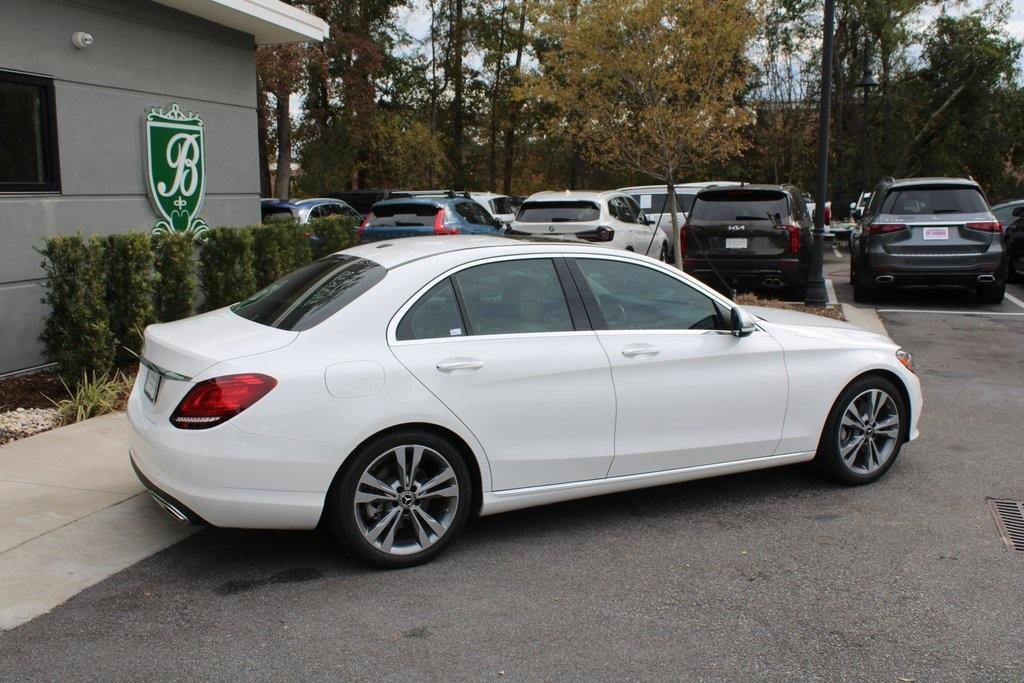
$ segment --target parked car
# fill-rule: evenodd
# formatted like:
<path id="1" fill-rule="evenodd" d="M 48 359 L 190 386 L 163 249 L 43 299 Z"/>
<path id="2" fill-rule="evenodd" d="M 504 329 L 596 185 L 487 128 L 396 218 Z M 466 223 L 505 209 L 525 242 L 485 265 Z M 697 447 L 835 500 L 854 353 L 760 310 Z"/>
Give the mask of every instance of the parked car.
<path id="1" fill-rule="evenodd" d="M 675 237 L 672 231 L 672 223 L 667 184 L 625 187 L 618 190 L 633 197 L 647 216 L 655 221 L 656 225 L 666 234 L 669 250 L 669 261 L 673 260 L 675 251 Z M 733 181 L 707 181 L 678 184 L 674 186 L 676 196 L 677 218 L 680 227 L 684 224 L 697 192 L 707 187 L 740 185 Z"/>
<path id="2" fill-rule="evenodd" d="M 640 208 L 638 203 L 628 194 L 618 191 L 593 192 L 589 191 L 537 192 L 524 202 L 507 234 L 565 241 L 583 241 L 601 243 L 605 246 L 648 255 L 667 261 L 669 257 L 668 241 L 664 234 Z"/>
<path id="3" fill-rule="evenodd" d="M 904 443 L 917 437 L 922 400 L 911 357 L 891 340 L 824 317 L 774 309 L 745 309 L 670 266 L 627 252 L 571 243 L 533 243 L 472 236 L 410 239 L 355 247 L 309 264 L 240 303 L 192 318 L 146 328 L 141 372 L 128 400 L 130 463 L 158 502 L 180 520 L 226 527 L 312 529 L 322 522 L 358 557 L 377 566 L 404 567 L 430 560 L 447 547 L 470 515 L 486 515 L 554 502 L 812 460 L 827 475 L 844 484 L 868 484 L 890 469 Z"/>
<path id="4" fill-rule="evenodd" d="M 1005 233 L 1008 227 L 1016 221 L 1015 209 L 1024 206 L 1024 199 L 1018 199 L 1002 202 L 991 207 L 991 212 L 1000 223 Z"/>
<path id="5" fill-rule="evenodd" d="M 306 224 L 312 219 L 334 216 L 350 217 L 358 220 L 362 220 L 362 215 L 346 202 L 340 200 L 328 198 L 314 198 L 291 201 L 271 200 L 261 200 L 262 221 L 266 223 L 278 220 L 292 220 L 299 224 Z"/>
<path id="6" fill-rule="evenodd" d="M 685 271 L 719 289 L 759 289 L 777 292 L 790 299 L 803 300 L 806 296 L 811 254 L 813 224 L 807 212 L 803 193 L 792 185 L 745 185 L 736 187 L 706 189 L 698 193 L 680 239 Z"/>
<path id="7" fill-rule="evenodd" d="M 430 191 L 396 191 L 391 194 L 392 198 L 407 197 L 448 197 L 461 196 L 471 198 L 482 206 L 496 219 L 504 226 L 508 225 L 514 220 L 515 212 L 510 203 L 508 196 L 487 192 L 458 192 L 450 190 L 432 190 Z"/>
<path id="8" fill-rule="evenodd" d="M 1007 254 L 1007 274 L 1006 278 L 1008 282 L 1019 283 L 1024 281 L 1024 202 L 1013 209 L 1010 225 L 1006 227 L 1004 234 Z"/>
<path id="9" fill-rule="evenodd" d="M 360 239 L 363 243 L 406 237 L 434 235 L 499 235 L 503 230 L 503 226 L 475 200 L 453 194 L 449 196 L 412 196 L 385 200 L 375 204 L 358 229 Z"/>
<path id="10" fill-rule="evenodd" d="M 350 205 L 363 217 L 371 211 L 373 205 L 378 202 L 389 198 L 395 193 L 400 191 L 384 189 L 365 189 L 363 190 L 353 190 L 335 193 L 329 193 L 328 196 L 332 198 L 339 199 L 346 202 Z"/>
<path id="11" fill-rule="evenodd" d="M 852 237 L 850 277 L 856 301 L 872 301 L 880 290 L 909 285 L 957 285 L 974 288 L 981 302 L 997 303 L 1003 300 L 1005 289 L 1006 257 L 1002 227 L 991 212 L 980 186 L 971 179 L 945 178 L 884 179 L 875 189 Z"/>

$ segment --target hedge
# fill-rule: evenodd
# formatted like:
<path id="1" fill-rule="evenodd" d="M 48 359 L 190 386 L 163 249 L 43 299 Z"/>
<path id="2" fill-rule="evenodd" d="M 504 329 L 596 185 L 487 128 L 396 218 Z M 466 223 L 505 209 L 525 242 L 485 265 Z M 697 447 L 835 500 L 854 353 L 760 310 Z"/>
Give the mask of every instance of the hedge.
<path id="1" fill-rule="evenodd" d="M 51 305 L 42 336 L 48 359 L 57 364 L 57 372 L 70 386 L 79 384 L 84 376 L 98 376 L 131 362 L 141 346 L 141 330 L 152 321 L 169 322 L 193 315 L 198 282 L 203 300 L 199 310 L 208 311 L 242 300 L 268 284 L 316 258 L 351 247 L 358 242 L 355 220 L 336 218 L 315 219 L 305 226 L 286 223 L 211 230 L 197 250 L 190 237 L 170 232 L 152 237 L 142 232 L 84 239 L 81 235 L 50 237 L 41 252 L 47 278 L 44 302 Z"/>

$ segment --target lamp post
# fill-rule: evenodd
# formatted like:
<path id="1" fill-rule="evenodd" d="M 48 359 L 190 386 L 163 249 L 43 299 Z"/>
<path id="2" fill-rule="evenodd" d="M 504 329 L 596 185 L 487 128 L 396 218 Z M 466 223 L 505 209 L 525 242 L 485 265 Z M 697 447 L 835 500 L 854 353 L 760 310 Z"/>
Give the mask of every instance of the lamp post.
<path id="1" fill-rule="evenodd" d="M 828 188 L 828 153 L 832 83 L 833 46 L 835 15 L 835 0 L 825 0 L 824 5 L 823 39 L 822 50 L 822 74 L 820 102 L 818 146 L 812 255 L 806 298 L 806 304 L 812 306 L 824 306 L 828 301 L 823 272 L 824 222 L 825 205 Z"/>
<path id="2" fill-rule="evenodd" d="M 861 191 L 868 190 L 870 181 L 869 164 L 869 101 L 870 91 L 880 85 L 869 67 L 865 66 L 863 77 L 855 87 L 863 89 L 863 112 L 861 148 L 862 164 Z"/>

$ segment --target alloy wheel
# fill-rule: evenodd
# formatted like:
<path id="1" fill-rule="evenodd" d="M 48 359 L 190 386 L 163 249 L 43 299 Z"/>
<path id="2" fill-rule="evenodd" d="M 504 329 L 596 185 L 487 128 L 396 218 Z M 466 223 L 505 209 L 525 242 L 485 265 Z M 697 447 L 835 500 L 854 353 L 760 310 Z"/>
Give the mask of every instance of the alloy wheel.
<path id="1" fill-rule="evenodd" d="M 875 472 L 889 461 L 898 446 L 900 433 L 900 416 L 896 403 L 890 395 L 881 389 L 869 389 L 857 395 L 848 405 L 843 414 L 838 435 L 839 454 L 849 469 L 860 474 L 869 474 Z"/>
<path id="2" fill-rule="evenodd" d="M 375 458 L 359 477 L 353 502 L 356 523 L 366 542 L 378 550 L 393 555 L 411 555 L 430 548 L 447 533 L 456 518 L 460 493 L 457 475 L 451 465 L 440 453 L 426 446 L 409 444 L 394 447 Z"/>

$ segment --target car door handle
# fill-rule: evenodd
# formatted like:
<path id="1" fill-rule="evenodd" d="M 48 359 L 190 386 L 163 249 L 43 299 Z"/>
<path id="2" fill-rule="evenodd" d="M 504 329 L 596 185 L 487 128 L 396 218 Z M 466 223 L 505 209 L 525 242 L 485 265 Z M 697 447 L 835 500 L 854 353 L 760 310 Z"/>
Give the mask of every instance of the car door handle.
<path id="1" fill-rule="evenodd" d="M 478 359 L 470 358 L 450 358 L 438 362 L 436 365 L 437 370 L 444 372 L 451 372 L 459 370 L 475 370 L 483 367 L 484 363 Z"/>
<path id="2" fill-rule="evenodd" d="M 632 344 L 626 346 L 621 350 L 621 354 L 626 357 L 631 358 L 639 356 L 654 356 L 660 354 L 661 350 L 659 347 L 647 344 Z"/>

